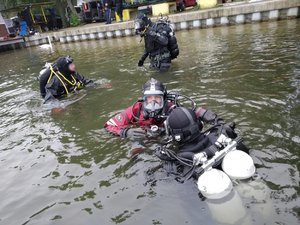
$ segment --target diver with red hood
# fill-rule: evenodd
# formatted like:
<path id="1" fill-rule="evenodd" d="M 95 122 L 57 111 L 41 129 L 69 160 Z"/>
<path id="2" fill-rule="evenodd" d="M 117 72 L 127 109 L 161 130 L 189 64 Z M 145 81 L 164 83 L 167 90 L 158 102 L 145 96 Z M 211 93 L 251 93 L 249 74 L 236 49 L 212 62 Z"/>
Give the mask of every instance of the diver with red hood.
<path id="1" fill-rule="evenodd" d="M 53 64 L 47 63 L 43 69 L 40 73 L 38 78 L 39 82 L 41 96 L 44 98 L 44 103 L 47 103 L 51 101 L 67 95 L 72 92 L 75 92 L 85 86 L 89 84 L 93 83 L 93 81 L 85 78 L 75 70 L 75 65 L 72 58 L 69 56 L 64 57 L 59 57 Z"/>

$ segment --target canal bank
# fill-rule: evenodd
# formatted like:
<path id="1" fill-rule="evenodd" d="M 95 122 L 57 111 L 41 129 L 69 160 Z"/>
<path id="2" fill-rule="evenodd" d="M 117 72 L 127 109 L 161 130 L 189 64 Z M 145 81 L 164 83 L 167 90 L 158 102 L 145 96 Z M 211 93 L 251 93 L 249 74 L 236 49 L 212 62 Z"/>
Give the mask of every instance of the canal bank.
<path id="1" fill-rule="evenodd" d="M 278 20 L 298 18 L 300 15 L 300 0 L 267 0 L 265 1 L 248 1 L 243 3 L 223 5 L 223 6 L 210 9 L 193 11 L 169 15 L 171 21 L 175 30 L 179 30 L 199 28 L 206 28 L 218 26 L 223 26 L 248 23 L 253 23 Z M 28 47 L 45 44 L 49 44 L 49 39 L 53 42 L 58 42 L 62 43 L 71 42 L 91 40 L 111 38 L 130 36 L 135 35 L 133 21 L 127 21 L 129 22 L 118 23 L 107 25 L 97 23 L 85 25 L 79 27 L 67 28 L 61 31 L 53 32 L 49 32 L 25 38 L 24 46 Z"/>

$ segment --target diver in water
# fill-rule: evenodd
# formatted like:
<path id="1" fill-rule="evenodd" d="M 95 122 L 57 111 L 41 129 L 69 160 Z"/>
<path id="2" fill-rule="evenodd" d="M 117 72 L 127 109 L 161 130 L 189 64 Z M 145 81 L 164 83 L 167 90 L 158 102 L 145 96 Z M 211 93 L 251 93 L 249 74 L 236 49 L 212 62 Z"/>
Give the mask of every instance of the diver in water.
<path id="1" fill-rule="evenodd" d="M 162 159 L 167 161 L 178 160 L 175 158 L 183 159 L 183 161 L 187 160 L 194 163 L 200 163 L 195 161 L 199 161 L 202 159 L 208 159 L 215 155 L 216 152 L 219 151 L 222 146 L 218 145 L 218 137 L 222 134 L 231 139 L 235 139 L 237 135 L 234 130 L 235 128 L 235 123 L 226 123 L 214 113 L 210 110 L 199 108 L 194 111 L 190 109 L 182 107 L 176 107 L 170 114 L 166 122 L 168 131 L 169 134 L 178 145 L 178 150 L 175 157 L 173 158 L 168 155 L 164 154 L 164 151 L 158 152 L 157 156 Z M 248 153 L 249 150 L 242 142 L 238 144 L 237 148 Z M 211 125 L 206 131 L 202 131 L 204 123 Z"/>
<path id="2" fill-rule="evenodd" d="M 75 65 L 72 58 L 69 56 L 64 57 L 59 57 L 55 62 L 51 64 L 47 63 L 43 69 L 40 73 L 38 78 L 39 82 L 41 96 L 44 98 L 44 104 L 61 97 L 67 95 L 70 93 L 80 89 L 85 86 L 92 83 L 93 81 L 85 78 L 77 72 L 75 70 Z"/>
<path id="3" fill-rule="evenodd" d="M 196 110 L 195 104 L 192 99 L 186 96 L 179 94 L 175 92 L 167 92 L 165 85 L 161 82 L 152 78 L 143 85 L 143 97 L 139 99 L 136 103 L 119 113 L 114 116 L 106 122 L 104 126 L 106 130 L 113 134 L 118 135 L 123 138 L 128 138 L 136 140 L 143 139 L 147 136 L 149 131 L 151 137 L 152 129 L 146 129 L 148 128 L 155 127 L 159 128 L 158 132 L 158 136 L 164 135 L 165 127 L 164 123 L 167 118 L 171 112 L 174 108 L 182 106 L 178 98 L 179 96 L 185 99 L 185 101 L 191 101 L 193 105 L 191 111 Z M 204 114 L 208 117 L 209 111 L 200 107 L 196 109 L 200 117 Z"/>
<path id="4" fill-rule="evenodd" d="M 171 60 L 176 58 L 179 54 L 179 51 L 176 38 L 173 30 L 171 26 L 169 21 L 165 18 L 161 18 L 155 23 L 150 20 L 145 14 L 139 14 L 134 22 L 135 29 L 137 34 L 144 38 L 145 45 L 145 49 L 143 54 L 138 63 L 138 66 L 143 66 L 145 60 L 149 55 L 150 61 L 150 68 L 155 68 L 161 71 L 168 70 L 171 64 Z"/>
<path id="5" fill-rule="evenodd" d="M 104 126 L 106 130 L 123 138 L 140 139 L 144 138 L 146 135 L 146 130 L 141 127 L 156 125 L 163 128 L 163 123 L 171 108 L 173 104 L 167 98 L 167 91 L 165 85 L 159 81 L 152 78 L 146 82 L 143 86 L 143 97 L 134 104 L 116 115 L 107 121 Z M 135 124 L 138 127 L 130 127 Z"/>

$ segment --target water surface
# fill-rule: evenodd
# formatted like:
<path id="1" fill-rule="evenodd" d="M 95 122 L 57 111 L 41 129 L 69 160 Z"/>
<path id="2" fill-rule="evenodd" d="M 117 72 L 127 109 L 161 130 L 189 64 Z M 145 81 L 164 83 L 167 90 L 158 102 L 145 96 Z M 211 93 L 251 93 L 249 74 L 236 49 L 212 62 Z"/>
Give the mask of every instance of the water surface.
<path id="1" fill-rule="evenodd" d="M 149 71 L 146 67 L 138 68 L 137 63 L 144 47 L 137 37 L 63 44 L 56 44 L 54 53 L 38 47 L 0 53 L 0 147 L 0 224 L 10 225 L 25 224 L 165 224 L 201 224 L 210 225 L 219 224 L 205 201 L 199 199 L 196 184 L 191 180 L 183 184 L 177 182 L 162 169 L 155 169 L 161 162 L 151 154 L 151 149 L 137 157 L 130 158 L 128 152 L 131 146 L 128 142 L 107 134 L 102 128 L 106 120 L 116 112 L 132 104 L 141 94 L 142 84 L 152 76 L 166 83 L 169 90 L 177 90 L 186 95 L 192 96 L 198 104 L 211 109 L 216 112 L 227 121 L 236 121 L 240 132 L 251 148 L 251 154 L 257 166 L 257 170 L 266 186 L 262 196 L 258 197 L 260 190 L 250 193 L 244 188 L 243 206 L 248 214 L 243 224 L 286 224 L 291 225 L 299 223 L 299 180 L 300 110 L 299 105 L 300 79 L 300 20 L 289 20 L 277 22 L 255 24 L 176 32 L 181 52 L 179 58 L 175 60 L 170 71 L 162 74 Z M 100 85 L 84 91 L 85 97 L 75 104 L 69 106 L 59 113 L 53 113 L 42 106 L 36 79 L 37 74 L 44 63 L 66 53 L 75 59 L 78 71 L 88 77 L 96 80 Z"/>

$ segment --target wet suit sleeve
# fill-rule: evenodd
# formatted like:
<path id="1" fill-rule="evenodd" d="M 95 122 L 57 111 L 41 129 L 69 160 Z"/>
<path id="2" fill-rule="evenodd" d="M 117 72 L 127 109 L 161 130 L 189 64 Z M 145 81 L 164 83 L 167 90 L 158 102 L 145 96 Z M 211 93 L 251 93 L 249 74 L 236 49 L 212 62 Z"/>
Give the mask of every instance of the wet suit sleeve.
<path id="1" fill-rule="evenodd" d="M 127 126 L 128 125 L 133 124 L 133 119 L 132 106 L 131 106 L 119 113 L 114 116 L 105 123 L 104 127 L 107 131 L 116 135 L 122 136 L 122 132 Z"/>
<path id="2" fill-rule="evenodd" d="M 74 75 L 77 80 L 85 86 L 93 83 L 94 81 L 90 79 L 86 79 L 84 76 L 77 72 L 76 71 Z"/>
<path id="3" fill-rule="evenodd" d="M 225 123 L 225 121 L 221 118 L 217 116 L 217 114 L 208 109 L 207 110 L 200 107 L 196 109 L 196 113 L 197 117 L 199 120 L 212 125 L 218 125 L 218 134 L 224 134 L 228 137 L 233 139 L 237 137 L 237 135 L 234 130 L 235 128 L 235 123 L 233 122 L 229 123 Z"/>

